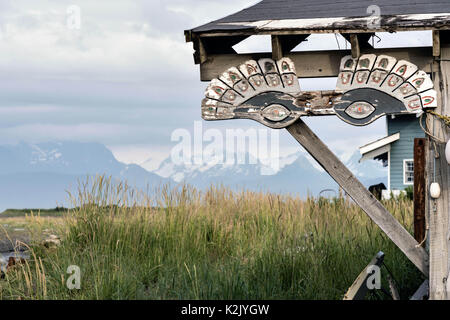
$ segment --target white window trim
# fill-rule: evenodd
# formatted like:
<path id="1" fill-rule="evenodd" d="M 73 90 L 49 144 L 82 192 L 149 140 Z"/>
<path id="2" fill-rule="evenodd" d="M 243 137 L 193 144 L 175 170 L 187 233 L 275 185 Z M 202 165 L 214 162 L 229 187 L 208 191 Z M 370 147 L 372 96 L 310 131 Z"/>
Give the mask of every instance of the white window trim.
<path id="1" fill-rule="evenodd" d="M 403 162 L 403 181 L 404 185 L 414 185 L 414 183 L 412 182 L 407 182 L 406 179 L 406 165 L 407 167 L 406 163 L 409 162 L 413 162 L 414 164 L 414 159 L 404 159 Z"/>
<path id="2" fill-rule="evenodd" d="M 391 188 L 391 155 L 389 150 L 388 155 L 388 189 L 390 192 Z"/>

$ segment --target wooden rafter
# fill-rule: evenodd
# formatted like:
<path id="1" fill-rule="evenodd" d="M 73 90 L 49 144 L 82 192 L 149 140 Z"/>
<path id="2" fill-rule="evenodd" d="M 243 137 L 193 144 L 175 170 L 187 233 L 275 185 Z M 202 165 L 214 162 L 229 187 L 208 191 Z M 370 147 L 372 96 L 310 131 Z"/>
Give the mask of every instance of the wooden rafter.
<path id="1" fill-rule="evenodd" d="M 292 52 L 286 55 L 295 63 L 298 78 L 338 77 L 340 62 L 344 56 L 349 55 L 350 51 L 340 50 L 333 50 L 331 51 L 320 51 Z M 272 57 L 272 53 L 259 53 L 257 54 L 231 54 L 209 55 L 207 61 L 200 66 L 201 81 L 210 81 L 229 68 L 239 65 L 248 60 Z M 398 60 L 403 59 L 411 62 L 426 72 L 431 72 L 432 54 L 432 47 L 419 47 L 417 48 L 406 48 L 378 49 L 371 51 L 375 54 L 379 55 L 381 54 L 396 57 Z"/>

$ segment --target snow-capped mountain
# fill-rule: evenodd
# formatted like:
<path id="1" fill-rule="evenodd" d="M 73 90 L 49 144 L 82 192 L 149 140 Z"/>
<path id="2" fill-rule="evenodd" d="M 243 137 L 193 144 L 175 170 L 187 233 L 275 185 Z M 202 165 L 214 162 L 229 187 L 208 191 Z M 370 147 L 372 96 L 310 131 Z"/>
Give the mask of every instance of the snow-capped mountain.
<path id="1" fill-rule="evenodd" d="M 74 192 L 80 181 L 85 181 L 87 176 L 104 175 L 120 180 L 125 180 L 131 185 L 140 188 L 166 183 L 167 180 L 136 165 L 128 165 L 117 161 L 111 151 L 101 144 L 95 143 L 60 142 L 48 142 L 50 143 L 32 144 L 21 143 L 16 145 L 8 145 L 0 146 L 0 210 L 7 208 L 50 208 L 59 205 L 69 205 L 67 191 Z"/>
<path id="2" fill-rule="evenodd" d="M 129 165 L 117 161 L 111 151 L 100 143 L 50 142 L 49 143 L 8 145 L 0 146 L 0 211 L 9 208 L 51 208 L 57 206 L 69 206 L 67 191 L 74 193 L 81 181 L 85 181 L 87 176 L 106 175 L 118 180 L 126 180 L 129 185 L 142 189 L 156 187 L 166 183 L 187 183 L 200 189 L 208 188 L 211 184 L 227 186 L 235 190 L 247 189 L 257 191 L 268 191 L 276 193 L 291 193 L 305 197 L 308 193 L 315 196 L 325 189 L 339 190 L 337 185 L 312 158 L 305 153 L 300 152 L 268 162 L 255 159 L 248 154 L 241 155 L 241 163 L 216 164 L 211 162 L 195 164 L 195 159 L 190 159 L 187 164 L 175 164 L 168 157 L 156 170 L 152 159 L 153 173 L 143 168 L 149 164 Z M 356 153 L 343 161 L 366 186 L 382 182 L 386 183 L 387 172 L 380 163 L 373 161 L 359 163 L 360 154 Z"/>
<path id="3" fill-rule="evenodd" d="M 260 190 L 281 193 L 295 193 L 304 197 L 308 194 L 316 195 L 325 189 L 331 189 L 338 190 L 338 186 L 320 166 L 308 155 L 302 151 L 288 156 L 279 158 L 274 162 L 275 166 L 270 166 L 269 163 L 257 161 L 253 164 L 246 163 L 242 164 L 218 164 L 212 165 L 208 163 L 193 165 L 194 159 L 188 159 L 187 164 L 176 164 L 169 158 L 162 162 L 159 168 L 152 172 L 176 182 L 186 182 L 202 189 L 213 184 L 221 184 L 236 189 L 246 188 L 256 191 Z M 382 182 L 387 184 L 387 170 L 377 161 L 367 161 L 359 163 L 360 155 L 357 151 L 349 157 L 341 159 L 358 178 L 367 186 Z M 246 154 L 246 159 L 256 160 Z"/>

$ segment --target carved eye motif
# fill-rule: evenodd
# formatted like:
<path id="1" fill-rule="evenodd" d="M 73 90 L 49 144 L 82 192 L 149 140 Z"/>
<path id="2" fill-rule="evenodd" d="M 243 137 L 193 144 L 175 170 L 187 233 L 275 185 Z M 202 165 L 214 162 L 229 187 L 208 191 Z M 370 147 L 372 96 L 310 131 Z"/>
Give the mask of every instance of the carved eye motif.
<path id="1" fill-rule="evenodd" d="M 369 75 L 369 73 L 365 71 L 361 71 L 356 73 L 356 80 L 358 84 L 361 84 L 366 83 L 367 79 Z"/>
<path id="2" fill-rule="evenodd" d="M 396 71 L 396 72 L 402 76 L 404 76 L 408 68 L 406 65 L 403 65 L 399 67 Z"/>
<path id="3" fill-rule="evenodd" d="M 416 89 L 408 83 L 406 83 L 400 87 L 400 91 L 403 96 L 406 96 L 411 94 L 416 93 Z"/>
<path id="4" fill-rule="evenodd" d="M 237 74 L 233 72 L 229 72 L 229 77 L 233 84 L 239 81 L 240 79 L 241 81 L 241 77 Z"/>
<path id="5" fill-rule="evenodd" d="M 353 67 L 354 63 L 353 59 L 349 59 L 345 62 L 344 67 L 346 69 L 351 69 Z"/>
<path id="6" fill-rule="evenodd" d="M 372 83 L 376 84 L 380 84 L 382 80 L 386 77 L 387 73 L 383 71 L 377 70 L 372 73 L 371 78 Z"/>
<path id="7" fill-rule="evenodd" d="M 403 80 L 402 78 L 396 75 L 392 75 L 388 80 L 387 79 L 389 87 L 394 87 L 401 83 Z"/>
<path id="8" fill-rule="evenodd" d="M 366 69 L 368 68 L 370 64 L 370 60 L 366 58 L 367 59 L 362 59 L 359 63 L 360 68 L 364 68 Z"/>
<path id="9" fill-rule="evenodd" d="M 275 65 L 271 62 L 266 62 L 264 67 L 265 67 L 266 72 L 276 72 L 276 70 Z"/>
<path id="10" fill-rule="evenodd" d="M 282 63 L 282 71 L 285 72 L 291 71 L 291 70 L 288 63 L 285 61 Z"/>
<path id="11" fill-rule="evenodd" d="M 378 65 L 378 67 L 385 69 L 386 69 L 389 63 L 389 60 L 385 58 L 384 58 L 382 59 L 381 59 Z"/>
<path id="12" fill-rule="evenodd" d="M 262 111 L 262 116 L 268 120 L 277 122 L 281 121 L 285 119 L 289 116 L 291 112 L 286 108 L 281 105 L 276 104 L 269 106 Z"/>
<path id="13" fill-rule="evenodd" d="M 345 72 L 341 73 L 341 80 L 342 84 L 344 84 L 345 85 L 350 83 L 352 78 L 353 74 L 349 72 Z"/>
<path id="14" fill-rule="evenodd" d="M 359 102 L 355 102 L 348 107 L 345 111 L 346 114 L 355 119 L 363 119 L 369 116 L 373 113 L 375 112 L 375 108 L 370 104 L 366 102 L 360 101 Z"/>
<path id="15" fill-rule="evenodd" d="M 421 106 L 422 106 L 419 98 L 415 98 L 417 99 L 412 100 L 408 103 L 408 107 L 412 110 L 415 110 L 421 108 Z"/>
<path id="16" fill-rule="evenodd" d="M 422 100 L 424 104 L 424 106 L 427 106 L 433 103 L 435 99 L 434 97 L 430 96 L 425 96 L 427 97 L 423 97 Z"/>

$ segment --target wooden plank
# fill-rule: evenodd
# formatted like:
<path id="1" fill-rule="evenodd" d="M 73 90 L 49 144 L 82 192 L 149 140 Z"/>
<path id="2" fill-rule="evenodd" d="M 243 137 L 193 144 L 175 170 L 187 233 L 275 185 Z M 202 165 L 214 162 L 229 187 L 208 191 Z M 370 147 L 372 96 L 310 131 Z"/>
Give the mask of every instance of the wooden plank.
<path id="1" fill-rule="evenodd" d="M 424 300 L 425 297 L 429 295 L 429 281 L 427 280 L 425 280 L 421 286 L 419 288 L 413 295 L 410 299 L 411 300 Z"/>
<path id="2" fill-rule="evenodd" d="M 316 51 L 292 52 L 286 55 L 293 61 L 296 67 L 298 78 L 304 78 L 337 77 L 339 73 L 339 69 L 342 58 L 352 53 L 347 50 L 333 50 L 331 51 Z M 208 60 L 200 66 L 201 78 L 202 81 L 210 81 L 214 78 L 223 73 L 224 70 L 240 65 L 246 61 L 252 59 L 257 60 L 261 58 L 271 58 L 273 53 L 261 53 L 259 54 L 227 54 L 215 55 L 208 54 Z M 378 55 L 382 54 L 392 56 L 399 60 L 403 59 L 411 62 L 426 72 L 431 72 L 432 54 L 432 47 L 420 47 L 418 48 L 405 48 L 379 49 L 373 50 L 373 53 Z"/>
<path id="3" fill-rule="evenodd" d="M 191 30 L 191 32 L 204 37 L 215 37 L 235 35 L 284 35 L 307 34 L 344 33 L 368 33 L 368 25 L 373 17 L 367 16 L 368 17 L 344 18 L 295 19 L 281 20 L 264 20 L 241 23 L 231 24 L 225 29 L 221 26 L 213 26 L 209 31 L 207 28 L 202 30 Z M 450 26 L 449 22 L 450 15 L 448 13 L 439 15 L 431 14 L 425 15 L 421 14 L 403 15 L 394 18 L 386 16 L 379 28 L 370 29 L 371 32 L 388 32 L 438 30 L 449 30 Z"/>
<path id="4" fill-rule="evenodd" d="M 398 290 L 394 282 L 394 281 L 390 275 L 388 274 L 387 276 L 390 292 L 393 299 L 394 300 L 401 300 Z"/>
<path id="5" fill-rule="evenodd" d="M 435 181 L 441 186 L 441 195 L 439 199 L 433 200 L 428 194 L 429 221 L 430 275 L 430 299 L 435 300 L 439 300 L 450 299 L 450 284 L 448 280 L 449 276 L 449 246 L 450 209 L 449 205 L 450 199 L 450 170 L 445 158 L 445 144 L 439 143 L 435 144 L 431 142 L 428 151 L 428 158 L 429 160 L 427 165 L 429 172 L 436 172 L 436 175 L 432 174 L 429 175 L 428 184 Z M 438 98 L 440 102 L 439 107 L 434 111 L 450 117 L 450 46 L 441 47 L 441 57 L 440 62 L 436 61 L 433 66 L 435 71 L 433 77 L 438 94 Z M 430 132 L 441 141 L 448 141 L 450 135 L 449 128 L 442 125 L 441 121 L 434 117 L 429 116 L 427 122 Z"/>
<path id="6" fill-rule="evenodd" d="M 416 240 L 420 243 L 424 242 L 426 231 L 425 207 L 426 197 L 426 190 L 427 192 L 425 176 L 426 172 L 425 168 L 426 166 L 426 139 L 422 138 L 416 138 L 414 141 L 414 236 Z"/>
<path id="7" fill-rule="evenodd" d="M 441 48 L 440 39 L 440 35 L 439 31 L 435 30 L 432 32 L 433 40 L 433 56 L 435 57 L 439 57 L 441 54 L 440 50 Z"/>
<path id="8" fill-rule="evenodd" d="M 358 276 L 346 293 L 343 300 L 364 300 L 367 293 L 368 292 L 367 281 L 370 275 L 367 270 L 374 265 L 379 267 L 383 264 L 385 254 L 383 252 L 379 252 L 370 262 Z"/>
<path id="9" fill-rule="evenodd" d="M 272 59 L 276 61 L 281 59 L 283 56 L 282 44 L 281 43 L 280 36 L 274 35 L 271 37 L 272 43 Z"/>
<path id="10" fill-rule="evenodd" d="M 361 53 L 358 36 L 355 34 L 351 34 L 350 36 L 351 50 L 352 54 L 352 58 L 356 59 L 360 57 Z"/>
<path id="11" fill-rule="evenodd" d="M 199 39 L 198 42 L 198 46 L 199 64 L 202 64 L 206 62 L 208 58 L 207 52 L 205 47 L 204 44 L 203 40 Z"/>
<path id="12" fill-rule="evenodd" d="M 423 274 L 428 275 L 428 255 L 424 249 L 418 245 L 417 241 L 408 232 L 383 206 L 364 186 L 352 173 L 328 148 L 310 129 L 300 118 L 298 121 L 287 128 L 290 133 L 318 162 L 330 175 L 382 230 L 400 249 Z"/>

